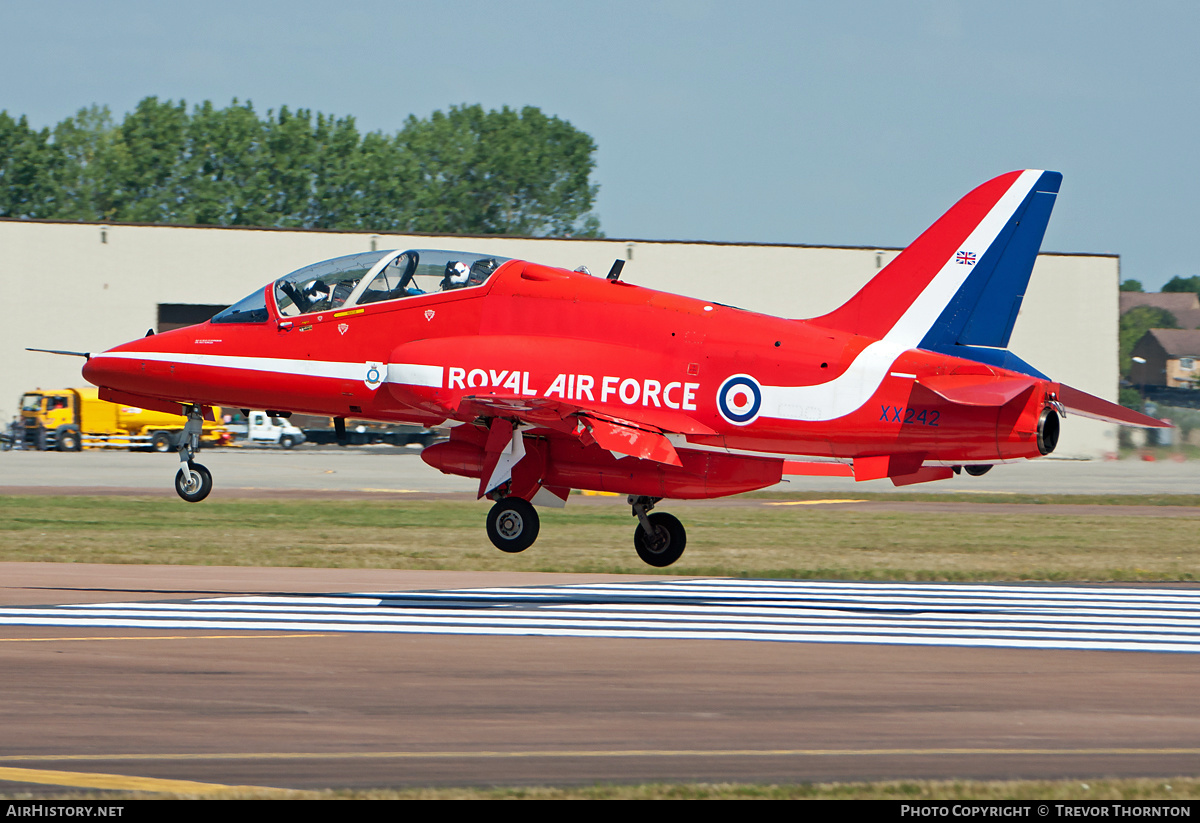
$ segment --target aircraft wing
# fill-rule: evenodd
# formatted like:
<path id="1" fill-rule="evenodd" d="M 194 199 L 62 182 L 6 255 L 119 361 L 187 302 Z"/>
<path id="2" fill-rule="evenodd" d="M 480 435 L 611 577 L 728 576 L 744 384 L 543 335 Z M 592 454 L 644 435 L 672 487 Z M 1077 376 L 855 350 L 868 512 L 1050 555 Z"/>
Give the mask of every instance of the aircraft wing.
<path id="1" fill-rule="evenodd" d="M 682 465 L 679 456 L 666 434 L 699 434 L 714 435 L 715 431 L 681 412 L 665 409 L 631 409 L 629 415 L 620 417 L 559 400 L 511 395 L 474 395 L 462 398 L 454 414 L 460 419 L 505 418 L 536 427 L 545 427 L 577 438 L 586 445 L 596 444 L 610 452 L 677 466 Z"/>

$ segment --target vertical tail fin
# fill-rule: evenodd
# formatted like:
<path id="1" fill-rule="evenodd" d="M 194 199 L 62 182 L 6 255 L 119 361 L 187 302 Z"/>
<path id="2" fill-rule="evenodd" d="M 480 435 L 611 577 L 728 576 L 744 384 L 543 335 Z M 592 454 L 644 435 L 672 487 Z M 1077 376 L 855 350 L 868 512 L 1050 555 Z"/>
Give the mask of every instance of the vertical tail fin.
<path id="1" fill-rule="evenodd" d="M 908 346 L 929 349 L 1037 373 L 1005 350 L 1062 180 L 1058 172 L 1028 170 L 1010 172 L 990 180 L 966 195 L 839 309 L 809 322 Z"/>

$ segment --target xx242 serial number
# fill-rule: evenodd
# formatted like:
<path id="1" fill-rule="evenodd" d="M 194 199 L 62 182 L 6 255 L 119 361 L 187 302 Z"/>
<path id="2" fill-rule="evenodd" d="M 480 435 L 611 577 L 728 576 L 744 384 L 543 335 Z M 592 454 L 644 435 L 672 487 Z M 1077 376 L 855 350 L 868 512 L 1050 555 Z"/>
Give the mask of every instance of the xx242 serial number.
<path id="1" fill-rule="evenodd" d="M 882 405 L 879 421 L 885 422 L 938 427 L 940 415 L 940 410 Z"/>

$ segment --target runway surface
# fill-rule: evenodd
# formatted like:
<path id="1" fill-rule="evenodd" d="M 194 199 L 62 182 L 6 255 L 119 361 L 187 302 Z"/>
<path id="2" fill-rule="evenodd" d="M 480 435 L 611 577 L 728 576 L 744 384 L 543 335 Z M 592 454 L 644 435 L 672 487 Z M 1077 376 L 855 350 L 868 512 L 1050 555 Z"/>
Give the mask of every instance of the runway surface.
<path id="1" fill-rule="evenodd" d="M 692 640 L 705 639 L 749 641 L 1200 653 L 1200 591 L 1162 588 L 1071 587 L 1049 586 L 825 583 L 796 581 L 700 579 L 652 582 L 482 588 L 402 593 L 343 593 L 223 597 L 169 602 L 125 602 L 0 609 L 0 625 L 185 630 L 277 631 Z"/>
<path id="2" fill-rule="evenodd" d="M 0 563 L 0 683 L 0 788 L 41 792 L 72 785 L 167 791 L 187 780 L 196 792 L 232 785 L 296 788 L 674 781 L 789 782 L 902 778 L 1040 778 L 1195 774 L 1200 766 L 1200 716 L 1195 703 L 1200 662 L 1194 651 L 1196 588 L 844 584 L 396 571 L 115 566 Z"/>

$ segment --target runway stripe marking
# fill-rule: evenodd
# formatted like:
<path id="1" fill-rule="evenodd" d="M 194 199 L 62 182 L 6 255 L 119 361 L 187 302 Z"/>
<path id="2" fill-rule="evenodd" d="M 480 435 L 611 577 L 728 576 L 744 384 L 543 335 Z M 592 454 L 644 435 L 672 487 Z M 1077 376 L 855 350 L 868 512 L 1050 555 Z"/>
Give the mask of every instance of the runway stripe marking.
<path id="1" fill-rule="evenodd" d="M 0 780 L 4 781 L 85 788 L 128 791 L 162 792 L 196 794 L 209 794 L 245 790 L 270 790 L 265 787 L 237 786 L 171 779 L 164 779 L 126 775 L 0 767 Z"/>
<path id="2" fill-rule="evenodd" d="M 0 625 L 52 626 L 168 630 L 176 637 L 179 630 L 332 633 L 336 632 L 683 639 L 714 639 L 825 643 L 1179 652 L 1200 653 L 1200 589 L 1008 585 L 853 583 L 771 580 L 700 579 L 407 592 L 235 596 L 166 602 L 87 603 L 45 607 L 24 606 L 0 608 Z"/>
<path id="3" fill-rule="evenodd" d="M 801 749 L 682 749 L 611 750 L 433 751 L 351 752 L 277 752 L 122 754 L 0 756 L 0 762 L 136 761 L 141 760 L 168 761 L 370 760 L 407 759 L 584 758 L 629 757 L 835 757 L 904 756 L 994 756 L 998 755 L 1037 756 L 1165 756 L 1200 755 L 1200 748 L 1176 747 L 1087 747 L 1083 748 L 927 748 Z M 221 790 L 261 787 L 219 786 Z M 25 770 L 0 767 L 0 773 Z M 57 772 L 63 776 L 83 773 Z M 217 788 L 217 784 L 197 784 Z M 116 778 L 120 775 L 99 775 Z"/>

